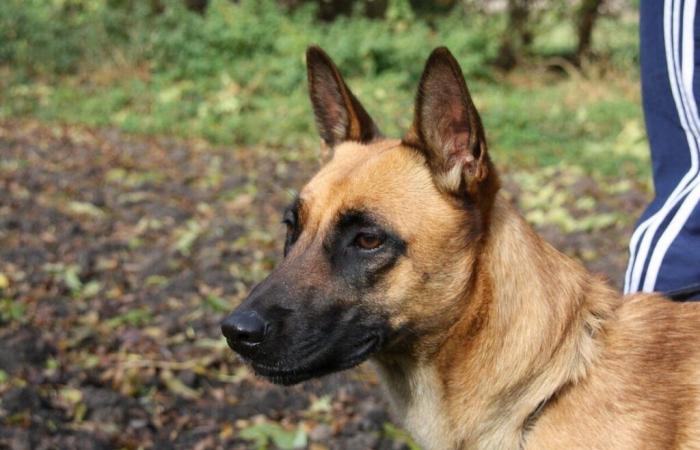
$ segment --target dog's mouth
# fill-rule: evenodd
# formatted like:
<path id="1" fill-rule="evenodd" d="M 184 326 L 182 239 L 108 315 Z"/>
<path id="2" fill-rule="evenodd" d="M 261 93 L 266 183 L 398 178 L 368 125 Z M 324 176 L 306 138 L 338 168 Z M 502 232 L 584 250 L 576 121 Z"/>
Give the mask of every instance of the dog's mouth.
<path id="1" fill-rule="evenodd" d="M 314 378 L 326 375 L 331 373 L 349 369 L 358 365 L 366 360 L 374 353 L 380 349 L 383 340 L 381 336 L 372 335 L 353 345 L 349 352 L 343 350 L 343 354 L 335 354 L 333 349 L 325 348 L 301 360 L 307 361 L 300 366 L 288 366 L 284 364 L 267 364 L 258 362 L 253 359 L 246 359 L 257 375 L 263 377 L 276 384 L 285 385 L 293 385 Z"/>

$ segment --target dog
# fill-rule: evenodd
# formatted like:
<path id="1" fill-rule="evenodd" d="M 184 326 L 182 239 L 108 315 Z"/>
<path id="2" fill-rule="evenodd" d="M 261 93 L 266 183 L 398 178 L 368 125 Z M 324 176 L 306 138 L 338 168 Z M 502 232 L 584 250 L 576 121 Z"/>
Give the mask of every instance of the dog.
<path id="1" fill-rule="evenodd" d="M 320 135 L 331 156 L 283 214 L 287 230 L 283 260 L 221 324 L 229 346 L 250 364 L 255 373 L 276 383 L 288 385 L 352 367 L 371 359 L 400 421 L 425 450 L 506 449 L 700 449 L 700 304 L 673 302 L 655 294 L 623 295 L 542 240 L 499 192 L 499 179 L 489 154 L 482 123 L 456 59 L 445 47 L 434 50 L 428 59 L 419 84 L 412 127 L 401 140 L 385 138 L 343 79 L 334 63 L 321 48 L 311 47 L 306 52 L 310 97 Z"/>

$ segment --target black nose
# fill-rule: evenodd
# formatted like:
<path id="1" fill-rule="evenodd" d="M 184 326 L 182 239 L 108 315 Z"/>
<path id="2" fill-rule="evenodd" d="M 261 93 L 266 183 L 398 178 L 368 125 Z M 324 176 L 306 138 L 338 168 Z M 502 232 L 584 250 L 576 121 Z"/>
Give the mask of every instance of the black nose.
<path id="1" fill-rule="evenodd" d="M 255 310 L 244 310 L 235 312 L 230 315 L 222 322 L 221 327 L 222 332 L 227 339 L 232 342 L 252 345 L 262 342 L 266 331 L 266 323 Z"/>

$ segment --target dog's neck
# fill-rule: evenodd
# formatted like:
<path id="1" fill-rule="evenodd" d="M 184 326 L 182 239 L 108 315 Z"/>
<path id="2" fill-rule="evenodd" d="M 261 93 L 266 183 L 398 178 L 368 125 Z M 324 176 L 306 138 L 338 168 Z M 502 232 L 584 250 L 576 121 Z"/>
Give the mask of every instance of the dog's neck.
<path id="1" fill-rule="evenodd" d="M 583 378 L 594 364 L 601 345 L 599 335 L 607 319 L 612 316 L 620 297 L 601 280 L 588 273 L 584 268 L 543 241 L 503 197 L 496 197 L 489 229 L 482 243 L 469 292 L 465 295 L 463 312 L 439 347 L 428 358 L 379 360 L 378 369 L 396 409 L 408 429 L 426 449 L 516 449 L 522 447 L 528 427 L 533 425 L 538 408 L 567 386 Z"/>

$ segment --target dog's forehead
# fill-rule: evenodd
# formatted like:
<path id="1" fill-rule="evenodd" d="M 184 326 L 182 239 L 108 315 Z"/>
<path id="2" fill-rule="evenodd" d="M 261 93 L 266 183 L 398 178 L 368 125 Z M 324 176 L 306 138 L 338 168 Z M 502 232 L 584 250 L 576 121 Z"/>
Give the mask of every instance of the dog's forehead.
<path id="1" fill-rule="evenodd" d="M 400 222 L 410 226 L 408 218 L 417 216 L 419 211 L 434 214 L 446 213 L 449 206 L 433 184 L 429 170 L 422 156 L 413 149 L 403 146 L 399 140 L 383 140 L 376 143 L 366 145 L 350 142 L 342 144 L 335 148 L 333 157 L 309 182 L 301 191 L 300 196 L 305 205 L 309 216 L 320 222 L 331 219 L 344 210 L 374 210 L 386 217 L 401 218 Z"/>

